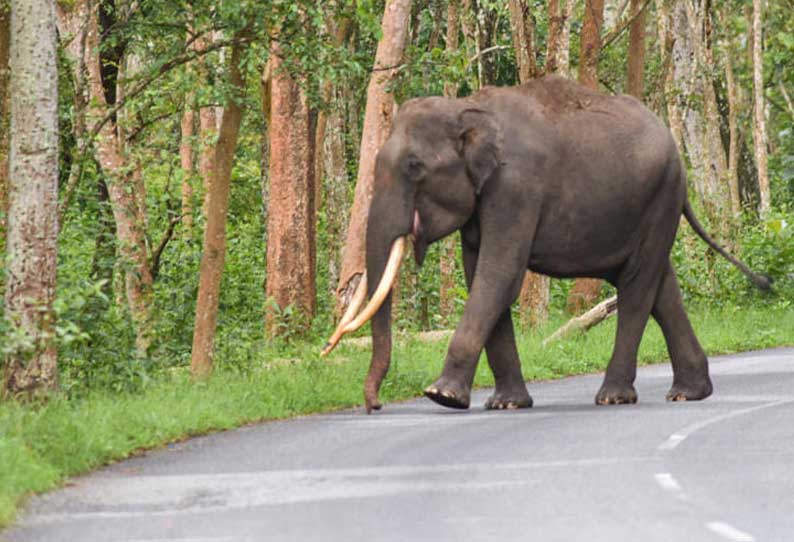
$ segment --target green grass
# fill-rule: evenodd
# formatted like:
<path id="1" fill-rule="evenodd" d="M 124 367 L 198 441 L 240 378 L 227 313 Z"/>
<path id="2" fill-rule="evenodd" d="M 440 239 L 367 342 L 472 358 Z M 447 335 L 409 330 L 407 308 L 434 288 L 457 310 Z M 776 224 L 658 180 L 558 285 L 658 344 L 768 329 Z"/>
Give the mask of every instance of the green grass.
<path id="1" fill-rule="evenodd" d="M 7 403 L 0 405 L 0 528 L 14 520 L 19 505 L 27 495 L 55 488 L 72 476 L 151 448 L 199 434 L 236 427 L 246 423 L 350 407 L 362 403 L 362 383 L 369 361 L 369 350 L 343 344 L 328 360 L 319 360 L 317 353 L 320 342 L 295 346 L 292 357 L 301 363 L 280 363 L 264 358 L 260 366 L 243 371 L 223 371 L 201 384 L 191 384 L 181 369 L 146 386 L 139 394 L 95 392 L 75 401 L 57 397 L 42 406 L 29 406 Z M 714 354 L 794 344 L 794 306 L 781 303 L 760 308 L 694 309 L 691 314 L 698 335 L 709 354 Z M 525 377 L 534 381 L 602 370 L 611 351 L 614 334 L 614 319 L 580 336 L 540 349 L 540 341 L 563 321 L 560 316 L 539 332 L 519 334 L 519 344 Z M 407 338 L 397 342 L 392 369 L 380 396 L 386 402 L 414 397 L 440 373 L 447 341 L 432 343 Z M 668 357 L 659 328 L 653 323 L 647 328 L 640 352 L 641 364 L 662 361 Z M 489 386 L 493 381 L 485 363 L 479 364 L 476 385 Z"/>

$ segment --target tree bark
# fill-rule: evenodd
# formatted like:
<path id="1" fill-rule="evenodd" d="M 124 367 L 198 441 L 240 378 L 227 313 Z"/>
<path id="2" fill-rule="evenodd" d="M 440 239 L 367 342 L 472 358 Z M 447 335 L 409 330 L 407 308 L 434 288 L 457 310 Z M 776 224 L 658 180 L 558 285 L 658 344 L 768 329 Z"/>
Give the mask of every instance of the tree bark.
<path id="1" fill-rule="evenodd" d="M 446 325 L 455 311 L 455 262 L 456 252 L 455 248 L 456 236 L 448 236 L 442 243 L 439 260 L 440 272 L 439 311 L 443 323 Z M 449 0 L 448 4 L 447 19 L 446 50 L 450 54 L 456 52 L 460 45 L 459 41 L 460 29 L 460 17 L 459 0 Z M 457 97 L 458 87 L 456 83 L 446 82 L 444 86 L 444 97 L 453 98 Z"/>
<path id="2" fill-rule="evenodd" d="M 347 157 L 345 142 L 344 112 L 345 112 L 343 88 L 330 80 L 323 82 L 323 98 L 328 108 L 320 111 L 317 117 L 315 148 L 315 208 L 325 210 L 326 230 L 325 258 L 328 263 L 328 274 L 329 294 L 334 295 L 339 278 L 340 254 L 347 226 L 348 184 Z M 346 48 L 354 25 L 350 19 L 335 20 L 329 19 L 327 26 L 328 33 L 333 37 L 335 45 L 340 48 Z"/>
<path id="3" fill-rule="evenodd" d="M 117 231 L 118 241 L 117 247 L 123 263 L 126 296 L 136 335 L 136 351 L 139 356 L 145 356 L 151 344 L 152 334 L 152 279 L 145 236 L 145 217 L 141 215 L 141 194 L 134 188 L 135 176 L 126 170 L 127 165 L 117 127 L 114 122 L 106 122 L 98 133 L 95 149 L 97 161 L 107 178 L 108 190 Z M 109 108 L 106 89 L 102 76 L 99 54 L 100 49 L 99 4 L 89 4 L 84 0 L 79 0 L 72 4 L 69 12 L 59 5 L 58 10 L 59 23 L 62 28 L 61 35 L 71 35 L 73 46 L 66 48 L 77 71 L 75 78 L 85 78 L 88 97 L 87 113 L 90 119 L 101 119 L 105 117 Z M 81 53 L 85 55 L 82 59 L 73 55 Z M 115 80 L 107 84 L 115 84 Z"/>
<path id="4" fill-rule="evenodd" d="M 531 80 L 536 75 L 534 39 L 534 34 L 529 11 L 529 6 L 526 0 L 510 0 L 510 9 L 512 38 L 516 56 L 516 61 L 518 68 L 519 82 L 523 84 Z M 549 289 L 550 282 L 548 277 L 527 271 L 524 277 L 519 298 L 519 303 L 522 325 L 536 326 L 545 323 L 548 317 Z M 555 32 L 561 33 L 562 26 L 561 21 L 555 21 Z M 556 36 L 555 41 L 560 42 L 560 36 Z M 553 4 L 558 0 L 552 0 Z"/>
<path id="5" fill-rule="evenodd" d="M 58 387 L 58 375 L 53 306 L 56 286 L 58 215 L 57 211 L 58 167 L 58 88 L 55 2 L 51 0 L 28 0 L 14 2 L 10 24 L 10 127 L 9 184 L 10 201 L 8 222 L 7 271 L 5 298 L 5 315 L 9 328 L 3 379 L 3 394 L 7 397 L 42 395 Z"/>
<path id="6" fill-rule="evenodd" d="M 314 314 L 316 304 L 315 251 L 314 133 L 307 99 L 294 79 L 282 70 L 277 45 L 270 59 L 272 63 L 270 134 L 270 196 L 267 256 L 267 286 L 266 335 L 271 338 L 282 334 L 290 328 L 310 321 Z M 285 310 L 290 306 L 295 309 L 288 319 Z"/>
<path id="7" fill-rule="evenodd" d="M 184 109 L 180 125 L 181 135 L 179 151 L 182 174 L 182 198 L 181 211 L 184 236 L 188 239 L 192 238 L 193 222 L 193 194 L 192 179 L 195 173 L 195 167 L 193 153 L 194 122 L 195 118 L 193 93 L 187 93 Z"/>
<path id="8" fill-rule="evenodd" d="M 395 104 L 393 95 L 387 90 L 387 86 L 397 73 L 396 67 L 402 58 L 405 47 L 410 15 L 411 0 L 387 0 L 382 23 L 382 37 L 378 45 L 374 67 L 367 93 L 367 102 L 361 141 L 356 188 L 346 241 L 343 251 L 339 285 L 337 289 L 337 307 L 347 306 L 365 269 L 365 239 L 366 227 L 373 189 L 375 160 L 378 151 L 387 138 L 394 114 Z"/>
<path id="9" fill-rule="evenodd" d="M 561 24 L 559 42 L 557 49 L 556 73 L 568 77 L 570 74 L 570 33 L 573 14 L 575 8 L 576 0 L 565 0 L 562 5 Z"/>
<path id="10" fill-rule="evenodd" d="M 644 85 L 645 39 L 645 15 L 644 0 L 631 0 L 631 13 L 637 13 L 639 9 L 641 11 L 630 25 L 630 29 L 627 76 L 628 93 L 641 100 L 643 99 Z"/>
<path id="11" fill-rule="evenodd" d="M 10 7 L 4 0 L 0 0 L 0 214 L 0 255 L 4 255 L 5 251 L 8 205 L 8 182 L 9 118 L 9 74 L 10 18 Z M 4 280 L 5 257 L 0 257 L 0 281 Z"/>
<path id="12" fill-rule="evenodd" d="M 222 117 L 220 133 L 215 148 L 213 176 L 210 186 L 207 209 L 207 221 L 203 242 L 203 251 L 200 266 L 199 282 L 191 357 L 191 373 L 194 378 L 201 378 L 211 374 L 213 366 L 214 345 L 221 283 L 225 259 L 226 226 L 233 161 L 243 112 L 239 102 L 241 95 L 244 91 L 244 83 L 240 68 L 241 44 L 233 46 L 228 65 L 228 75 L 231 93 L 227 99 Z"/>
<path id="13" fill-rule="evenodd" d="M 202 181 L 204 195 L 202 206 L 202 214 L 208 218 L 209 195 L 211 191 L 211 183 L 214 178 L 215 160 L 218 130 L 218 117 L 215 104 L 202 104 L 199 109 L 199 147 L 200 151 L 198 171 Z M 197 67 L 200 81 L 208 84 L 209 76 L 205 58 L 200 58 Z M 204 49 L 212 43 L 212 37 L 202 37 L 194 41 L 194 47 L 198 50 Z"/>
<path id="14" fill-rule="evenodd" d="M 734 221 L 737 221 L 741 214 L 741 203 L 739 191 L 738 171 L 739 149 L 738 116 L 739 103 L 733 66 L 733 55 L 731 45 L 727 43 L 723 50 L 724 56 L 728 106 L 729 143 L 728 160 L 728 169 L 727 173 L 729 184 L 731 200 L 731 205 Z"/>
<path id="15" fill-rule="evenodd" d="M 663 87 L 664 99 L 668 120 L 668 124 L 681 156 L 684 157 L 683 129 L 682 120 L 676 94 L 673 55 L 674 40 L 673 36 L 671 16 L 668 5 L 668 0 L 656 0 L 656 11 L 659 51 L 660 55 L 663 59 L 664 79 Z"/>
<path id="16" fill-rule="evenodd" d="M 603 301 L 585 313 L 580 316 L 573 318 L 547 338 L 541 343 L 544 347 L 553 342 L 564 338 L 576 331 L 584 332 L 597 325 L 609 317 L 617 312 L 617 296 L 613 296 Z"/>
<path id="17" fill-rule="evenodd" d="M 578 80 L 582 84 L 593 89 L 598 89 L 598 63 L 601 46 L 601 29 L 603 22 L 603 16 L 604 0 L 585 0 L 585 12 L 581 38 L 581 50 Z"/>
<path id="18" fill-rule="evenodd" d="M 548 32 L 545 71 L 546 75 L 557 73 L 559 69 L 559 55 L 561 48 L 562 19 L 561 14 L 561 0 L 549 0 L 548 5 Z"/>
<path id="19" fill-rule="evenodd" d="M 703 205 L 706 215 L 721 239 L 726 239 L 728 227 L 729 191 L 726 176 L 727 167 L 725 152 L 719 130 L 719 118 L 712 76 L 714 65 L 709 20 L 710 14 L 706 12 L 707 4 L 692 5 L 688 0 L 678 0 L 674 7 L 672 22 L 672 32 L 674 37 L 673 54 L 673 73 L 678 109 L 681 113 L 683 133 L 683 139 L 693 172 L 690 178 Z"/>
<path id="20" fill-rule="evenodd" d="M 521 83 L 527 82 L 536 76 L 537 70 L 535 55 L 534 32 L 534 25 L 531 16 L 529 6 L 527 0 L 510 0 L 509 5 L 511 31 L 513 39 L 513 45 L 518 69 L 519 79 Z"/>
<path id="21" fill-rule="evenodd" d="M 579 83 L 595 90 L 598 90 L 598 63 L 601 45 L 601 39 L 600 35 L 603 19 L 604 0 L 586 0 L 585 7 L 585 14 L 581 38 L 581 50 L 578 79 Z M 599 279 L 582 278 L 576 280 L 569 294 L 567 305 L 567 310 L 572 314 L 578 314 L 593 304 L 600 294 L 603 282 Z"/>
<path id="22" fill-rule="evenodd" d="M 758 181 L 760 198 L 759 211 L 762 218 L 770 212 L 771 203 L 768 170 L 767 143 L 767 137 L 765 115 L 765 101 L 763 79 L 763 18 L 764 0 L 753 0 L 753 10 L 752 25 L 754 38 L 752 47 L 753 55 L 753 71 L 754 119 L 753 125 L 754 129 L 754 144 L 758 174 Z"/>

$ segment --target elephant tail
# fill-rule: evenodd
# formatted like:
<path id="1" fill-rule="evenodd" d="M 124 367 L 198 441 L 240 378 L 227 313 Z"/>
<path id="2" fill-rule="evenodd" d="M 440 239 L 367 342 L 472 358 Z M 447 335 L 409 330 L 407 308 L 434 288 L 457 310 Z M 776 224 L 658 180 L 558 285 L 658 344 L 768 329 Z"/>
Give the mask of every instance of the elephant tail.
<path id="1" fill-rule="evenodd" d="M 746 265 L 728 252 L 714 240 L 707 233 L 696 217 L 689 201 L 685 201 L 683 214 L 695 232 L 715 251 L 721 255 L 745 274 L 753 284 L 763 291 L 770 291 L 774 279 L 768 275 L 754 272 Z"/>

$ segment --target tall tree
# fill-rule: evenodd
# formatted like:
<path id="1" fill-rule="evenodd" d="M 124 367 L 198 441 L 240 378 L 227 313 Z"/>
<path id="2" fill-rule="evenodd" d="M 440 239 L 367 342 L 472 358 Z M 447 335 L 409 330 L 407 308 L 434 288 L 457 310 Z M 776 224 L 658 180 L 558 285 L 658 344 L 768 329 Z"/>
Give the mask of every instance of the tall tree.
<path id="1" fill-rule="evenodd" d="M 585 0 L 585 13 L 581 38 L 581 49 L 578 79 L 581 84 L 593 89 L 598 89 L 598 63 L 601 47 L 601 29 L 603 21 L 604 0 Z M 569 294 L 567 306 L 570 313 L 577 314 L 594 303 L 601 291 L 602 281 L 597 279 L 577 279 Z"/>
<path id="2" fill-rule="evenodd" d="M 188 239 L 192 238 L 193 222 L 193 187 L 192 183 L 196 168 L 194 153 L 194 128 L 196 115 L 195 110 L 195 93 L 191 90 L 185 92 L 185 96 L 180 127 L 180 144 L 179 149 L 182 178 L 182 199 L 181 212 L 184 237 Z M 186 75 L 190 73 L 189 68 L 185 68 Z M 188 31 L 188 43 L 190 34 Z"/>
<path id="3" fill-rule="evenodd" d="M 673 36 L 672 63 L 675 96 L 677 100 L 676 108 L 680 115 L 683 140 L 693 174 L 690 178 L 697 194 L 702 203 L 707 217 L 721 237 L 726 237 L 729 214 L 729 193 L 726 177 L 727 167 L 725 153 L 720 134 L 720 121 L 714 88 L 713 74 L 716 70 L 712 46 L 710 3 L 693 3 L 687 0 L 677 0 L 673 6 L 671 32 Z"/>
<path id="4" fill-rule="evenodd" d="M 739 150 L 739 131 L 738 127 L 739 107 L 739 100 L 736 79 L 733 66 L 734 61 L 732 44 L 730 35 L 722 47 L 724 55 L 726 89 L 727 93 L 728 123 L 728 136 L 729 140 L 728 159 L 728 178 L 731 198 L 731 205 L 734 221 L 737 221 L 741 213 L 741 202 L 740 198 L 738 174 Z M 726 15 L 723 11 L 721 19 L 726 20 Z"/>
<path id="5" fill-rule="evenodd" d="M 278 336 L 285 327 L 281 326 L 283 311 L 290 306 L 296 308 L 293 316 L 305 322 L 313 318 L 316 304 L 315 257 L 315 239 L 314 132 L 307 99 L 296 81 L 282 67 L 279 48 L 276 44 L 271 57 L 272 64 L 270 132 L 270 197 L 268 218 L 267 273 L 267 296 L 269 303 L 266 313 L 266 332 L 269 337 Z"/>
<path id="6" fill-rule="evenodd" d="M 100 54 L 101 36 L 99 15 L 102 5 L 84 0 L 77 0 L 69 5 L 58 5 L 58 17 L 62 35 L 67 37 L 69 45 L 66 49 L 75 70 L 75 79 L 85 79 L 86 83 L 88 117 L 102 123 L 95 144 L 96 159 L 107 180 L 107 185 L 118 237 L 117 247 L 123 263 L 126 297 L 136 334 L 136 351 L 141 356 L 146 354 L 151 343 L 153 327 L 152 314 L 152 278 L 145 233 L 145 217 L 141 215 L 143 194 L 135 186 L 134 167 L 130 168 L 124 149 L 123 130 L 109 113 L 113 101 L 119 97 L 115 72 L 110 72 L 114 77 L 103 77 L 103 65 Z M 120 57 L 113 59 L 104 66 L 119 67 L 125 60 Z"/>
<path id="7" fill-rule="evenodd" d="M 240 101 L 244 88 L 243 78 L 240 67 L 241 46 L 238 41 L 233 47 L 228 63 L 228 78 L 230 89 L 222 117 L 221 127 L 215 147 L 213 175 L 207 200 L 207 221 L 203 242 L 203 251 L 200 266 L 199 282 L 191 357 L 191 374 L 195 377 L 203 377 L 211 373 L 213 366 L 214 345 L 221 284 L 226 252 L 226 219 L 228 210 L 232 168 L 243 112 Z"/>
<path id="8" fill-rule="evenodd" d="M 198 170 L 202 181 L 204 193 L 202 208 L 204 216 L 208 217 L 209 196 L 211 189 L 211 184 L 215 174 L 216 137 L 218 133 L 217 123 L 219 117 L 214 103 L 204 103 L 199 105 L 199 153 L 200 151 Z M 209 80 L 209 71 L 206 58 L 201 56 L 197 63 L 197 69 L 200 81 L 206 84 Z M 202 36 L 194 41 L 194 50 L 205 50 L 212 44 L 214 36 L 210 33 Z"/>
<path id="9" fill-rule="evenodd" d="M 545 73 L 568 75 L 569 67 L 570 29 L 572 16 L 575 0 L 549 0 L 548 9 L 548 30 Z"/>
<path id="10" fill-rule="evenodd" d="M 9 57 L 10 35 L 10 7 L 5 0 L 0 0 L 0 214 L 0 255 L 5 253 L 6 220 L 8 203 L 8 152 L 9 138 L 8 134 L 9 118 Z M 4 265 L 4 258 L 0 257 L 0 276 Z"/>
<path id="11" fill-rule="evenodd" d="M 644 86 L 645 42 L 645 7 L 644 0 L 630 0 L 632 13 L 637 14 L 630 26 L 630 30 L 627 75 L 627 87 L 630 94 L 641 100 L 643 96 Z"/>
<path id="12" fill-rule="evenodd" d="M 339 279 L 340 252 L 342 247 L 347 224 L 348 186 L 347 154 L 345 146 L 345 85 L 336 83 L 329 79 L 323 83 L 323 98 L 328 107 L 318 112 L 315 148 L 315 191 L 317 208 L 324 207 L 326 220 L 326 236 L 327 242 L 325 259 L 328 263 L 328 282 L 332 295 L 335 290 Z M 351 18 L 336 19 L 330 16 L 327 22 L 327 31 L 337 47 L 347 49 L 350 36 L 354 27 Z"/>
<path id="13" fill-rule="evenodd" d="M 537 73 L 537 69 L 535 57 L 534 26 L 530 11 L 530 6 L 527 0 L 509 0 L 510 23 L 513 45 L 520 83 L 524 83 L 535 77 Z"/>
<path id="14" fill-rule="evenodd" d="M 193 140 L 195 113 L 193 107 L 193 93 L 188 93 L 185 100 L 185 104 L 180 125 L 181 136 L 179 149 L 182 174 L 182 217 L 183 231 L 186 238 L 192 237 L 193 221 L 193 211 L 192 206 L 193 194 L 193 190 L 191 182 L 195 171 L 193 152 Z"/>
<path id="15" fill-rule="evenodd" d="M 411 0 L 387 0 L 382 23 L 382 36 L 377 48 L 374 66 L 367 92 L 367 100 L 359 154 L 358 175 L 346 242 L 343 251 L 339 285 L 337 289 L 337 305 L 344 308 L 348 305 L 365 270 L 365 239 L 366 227 L 373 189 L 375 160 L 378 151 L 387 138 L 395 110 L 394 97 L 387 86 L 394 78 L 405 48 L 411 9 Z"/>
<path id="16" fill-rule="evenodd" d="M 604 0 L 586 0 L 584 18 L 581 37 L 581 48 L 578 80 L 582 84 L 593 89 L 598 89 L 598 64 L 601 48 L 601 30 L 603 22 Z"/>
<path id="17" fill-rule="evenodd" d="M 58 379 L 53 307 L 56 283 L 58 158 L 58 92 L 55 0 L 16 0 L 12 5 L 10 27 L 10 95 L 11 106 L 9 174 L 10 199 L 8 229 L 8 261 L 5 300 L 5 316 L 10 328 L 10 349 L 6 353 L 3 390 L 6 396 L 42 394 L 57 387 Z"/>
<path id="18" fill-rule="evenodd" d="M 519 82 L 523 84 L 535 77 L 537 69 L 535 63 L 534 27 L 532 23 L 529 3 L 525 0 L 510 0 L 511 32 L 518 70 Z M 547 320 L 550 288 L 550 279 L 546 276 L 527 271 L 524 277 L 519 298 L 522 324 L 535 326 L 542 324 Z M 555 32 L 561 32 L 562 26 L 561 21 L 555 21 Z M 554 39 L 559 43 L 559 35 Z"/>
<path id="19" fill-rule="evenodd" d="M 442 243 L 441 254 L 439 259 L 441 280 L 439 304 L 439 311 L 442 319 L 446 325 L 454 312 L 455 292 L 455 261 L 456 253 L 454 236 L 448 236 Z M 446 44 L 446 50 L 449 55 L 454 54 L 459 49 L 460 23 L 460 17 L 459 0 L 448 0 Z M 458 93 L 458 84 L 447 81 L 444 86 L 444 95 L 448 98 L 456 98 Z"/>
<path id="20" fill-rule="evenodd" d="M 752 18 L 753 40 L 753 85 L 754 107 L 753 123 L 754 131 L 754 142 L 758 174 L 759 191 L 760 195 L 759 209 L 761 216 L 766 216 L 769 212 L 771 203 L 768 170 L 767 143 L 767 136 L 765 114 L 765 104 L 763 70 L 763 18 L 764 0 L 753 0 L 753 14 Z"/>

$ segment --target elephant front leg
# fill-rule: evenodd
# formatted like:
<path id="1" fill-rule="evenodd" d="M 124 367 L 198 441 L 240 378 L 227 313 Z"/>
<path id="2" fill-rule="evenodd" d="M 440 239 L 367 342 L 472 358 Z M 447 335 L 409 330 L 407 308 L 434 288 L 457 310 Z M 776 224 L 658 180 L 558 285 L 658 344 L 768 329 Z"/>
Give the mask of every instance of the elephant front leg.
<path id="1" fill-rule="evenodd" d="M 487 359 L 494 377 L 495 385 L 495 392 L 486 400 L 485 409 L 507 409 L 528 408 L 532 406 L 533 402 L 527 390 L 521 370 L 521 366 L 516 344 L 510 306 L 502 314 L 485 344 Z M 478 250 L 464 241 L 462 245 L 463 262 L 467 288 L 471 290 L 476 270 Z"/>
<path id="2" fill-rule="evenodd" d="M 465 409 L 469 407 L 471 390 L 479 357 L 487 341 L 489 358 L 497 383 L 497 395 L 491 406 L 530 406 L 531 402 L 521 376 L 509 312 L 510 306 L 517 296 L 528 257 L 528 247 L 507 246 L 503 243 L 489 243 L 483 240 L 470 290 L 463 316 L 451 340 L 442 374 L 437 381 L 425 390 L 425 396 L 442 405 L 453 408 Z M 520 383 L 521 391 L 516 387 Z"/>

